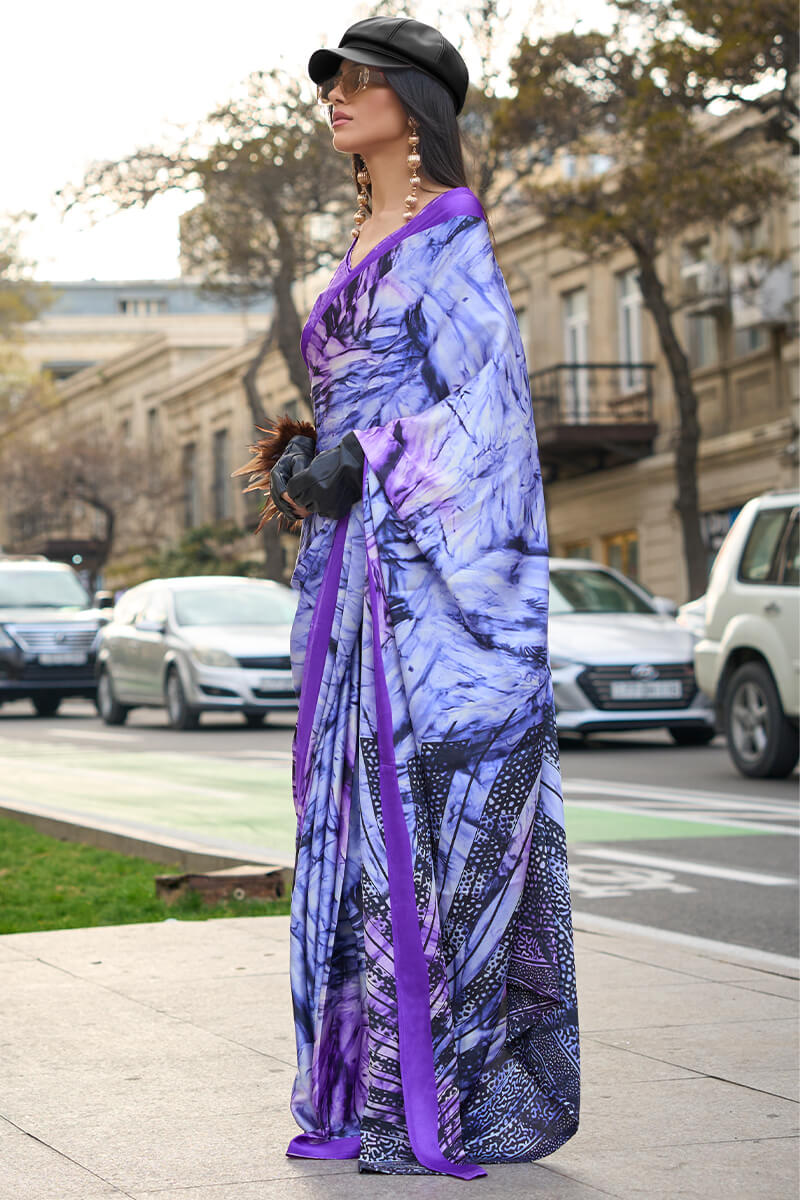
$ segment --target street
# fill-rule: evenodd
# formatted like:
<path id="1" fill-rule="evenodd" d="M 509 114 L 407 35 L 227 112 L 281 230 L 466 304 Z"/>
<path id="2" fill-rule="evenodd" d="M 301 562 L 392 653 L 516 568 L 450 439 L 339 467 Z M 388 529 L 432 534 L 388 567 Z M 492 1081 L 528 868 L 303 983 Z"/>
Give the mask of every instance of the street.
<path id="1" fill-rule="evenodd" d="M 786 780 L 748 780 L 733 769 L 720 736 L 708 747 L 680 748 L 662 731 L 590 738 L 589 742 L 564 737 L 561 748 L 572 899 L 574 912 L 788 956 L 798 952 L 798 772 Z M 36 718 L 25 701 L 0 708 L 0 804 L 32 803 L 54 810 L 123 820 L 141 827 L 182 831 L 244 847 L 270 848 L 275 860 L 291 863 L 294 849 L 294 821 L 290 785 L 290 753 L 295 714 L 275 715 L 260 729 L 247 729 L 238 716 L 205 715 L 198 731 L 179 733 L 167 728 L 163 711 L 135 710 L 124 727 L 106 728 L 87 701 L 65 702 L 58 718 Z"/>

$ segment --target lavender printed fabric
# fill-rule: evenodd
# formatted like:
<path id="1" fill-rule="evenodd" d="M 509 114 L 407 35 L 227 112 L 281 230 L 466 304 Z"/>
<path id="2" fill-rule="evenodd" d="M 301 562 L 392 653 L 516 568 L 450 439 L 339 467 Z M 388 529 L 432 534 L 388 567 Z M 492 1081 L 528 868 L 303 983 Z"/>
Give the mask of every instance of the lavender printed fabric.
<path id="1" fill-rule="evenodd" d="M 529 1161 L 550 1154 L 576 1132 L 579 1118 L 579 1033 L 564 815 L 548 650 L 548 544 L 541 474 L 525 357 L 513 309 L 478 199 L 467 187 L 445 192 L 355 266 L 343 259 L 302 332 L 320 452 L 354 429 L 366 454 L 362 498 L 340 522 L 314 515 L 305 519 L 292 585 L 300 594 L 292 636 L 292 666 L 301 707 L 293 748 L 293 784 L 298 823 L 291 929 L 291 974 L 298 1058 L 291 1110 L 302 1131 L 289 1146 L 290 1155 L 358 1159 L 360 1169 L 397 1174 L 440 1172 L 467 1179 L 484 1173 L 479 1164 Z"/>

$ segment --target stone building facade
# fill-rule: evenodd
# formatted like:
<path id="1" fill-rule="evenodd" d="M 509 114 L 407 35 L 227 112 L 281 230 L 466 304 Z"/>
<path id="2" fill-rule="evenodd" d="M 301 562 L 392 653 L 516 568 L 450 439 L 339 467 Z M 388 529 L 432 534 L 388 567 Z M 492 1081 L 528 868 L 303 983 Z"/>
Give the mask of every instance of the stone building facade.
<path id="1" fill-rule="evenodd" d="M 494 221 L 498 255 L 523 330 L 544 479 L 551 554 L 588 557 L 614 565 L 656 592 L 679 602 L 689 600 L 675 496 L 673 447 L 678 419 L 669 372 L 639 292 L 632 255 L 621 252 L 589 259 L 565 248 L 548 226 L 531 213 L 513 223 Z M 770 488 L 796 486 L 798 382 L 798 219 L 794 196 L 774 204 L 758 221 L 746 212 L 727 226 L 693 229 L 663 251 L 659 267 L 690 362 L 700 410 L 699 493 L 709 565 L 734 515 L 748 498 Z M 64 427 L 104 422 L 142 444 L 168 445 L 177 451 L 183 483 L 181 498 L 163 517 L 164 537 L 174 539 L 191 526 L 230 518 L 242 527 L 253 521 L 232 470 L 246 460 L 253 429 L 242 379 L 270 322 L 267 302 L 261 310 L 236 313 L 134 309 L 101 314 L 56 312 L 36 323 L 28 343 L 40 363 L 62 363 L 63 377 L 57 388 Z M 256 381 L 266 410 L 311 416 L 306 397 L 298 397 L 277 351 L 263 361 Z M 122 545 L 108 571 L 108 586 L 133 582 L 138 574 L 136 547 Z M 325 280 L 298 283 L 297 304 L 304 315 Z M 136 299 L 135 285 L 118 284 L 115 300 Z M 7 441 L 19 426 L 12 417 L 1 434 Z M 296 540 L 284 534 L 289 569 Z M 90 362 L 73 373 L 63 364 L 82 362 Z"/>

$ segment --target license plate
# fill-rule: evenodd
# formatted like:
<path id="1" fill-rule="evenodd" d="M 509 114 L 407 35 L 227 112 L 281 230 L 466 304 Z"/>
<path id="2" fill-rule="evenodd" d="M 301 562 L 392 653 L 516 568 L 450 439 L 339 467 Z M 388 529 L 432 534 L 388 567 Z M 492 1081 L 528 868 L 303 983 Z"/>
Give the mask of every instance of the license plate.
<path id="1" fill-rule="evenodd" d="M 682 682 L 678 680 L 664 680 L 662 681 L 612 681 L 610 685 L 610 695 L 612 700 L 676 699 L 682 698 Z"/>
<path id="2" fill-rule="evenodd" d="M 85 665 L 89 659 L 87 653 L 69 652 L 54 652 L 52 653 L 39 653 L 38 660 L 40 665 L 60 665 L 64 666 L 69 665 Z"/>
<path id="3" fill-rule="evenodd" d="M 287 676 L 287 672 L 282 672 L 269 676 L 260 677 L 258 684 L 259 690 L 277 690 L 284 688 L 288 691 L 293 691 L 291 683 Z"/>

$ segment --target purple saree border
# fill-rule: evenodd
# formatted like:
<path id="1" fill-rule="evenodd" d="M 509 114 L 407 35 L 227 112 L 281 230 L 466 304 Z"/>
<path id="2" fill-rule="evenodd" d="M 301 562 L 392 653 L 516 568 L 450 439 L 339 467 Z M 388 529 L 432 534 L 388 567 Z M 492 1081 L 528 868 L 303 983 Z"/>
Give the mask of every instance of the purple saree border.
<path id="1" fill-rule="evenodd" d="M 367 568 L 371 609 L 381 807 L 385 835 L 392 936 L 395 959 L 400 1064 L 405 1116 L 412 1149 L 419 1163 L 433 1171 L 464 1179 L 486 1176 L 486 1172 L 476 1164 L 452 1162 L 443 1155 L 438 1139 L 438 1101 L 431 1026 L 429 974 L 423 948 L 415 895 L 411 844 L 402 804 L 396 765 L 391 705 L 381 654 L 377 589 L 373 572 L 380 569 L 377 561 L 371 561 L 368 552 Z"/>
<path id="2" fill-rule="evenodd" d="M 309 628 L 308 642 L 298 712 L 295 762 L 296 766 L 293 782 L 295 812 L 300 820 L 305 806 L 302 786 L 305 779 L 313 719 L 321 685 L 335 611 L 349 517 L 349 513 L 339 519 Z"/>
<path id="3" fill-rule="evenodd" d="M 307 366 L 306 351 L 313 331 L 324 313 L 336 297 L 364 267 L 391 250 L 406 237 L 460 215 L 486 218 L 485 210 L 474 192 L 469 187 L 457 187 L 443 193 L 431 200 L 416 216 L 411 218 L 404 226 L 394 231 L 372 248 L 355 267 L 350 267 L 350 257 L 356 238 L 352 241 L 343 261 L 346 270 L 338 279 L 334 278 L 317 299 L 301 334 L 301 353 Z"/>
<path id="4" fill-rule="evenodd" d="M 333 1139 L 318 1138 L 308 1134 L 299 1134 L 292 1139 L 286 1152 L 286 1156 L 319 1159 L 332 1159 L 341 1160 L 358 1158 L 360 1153 L 360 1136 L 350 1136 Z"/>

